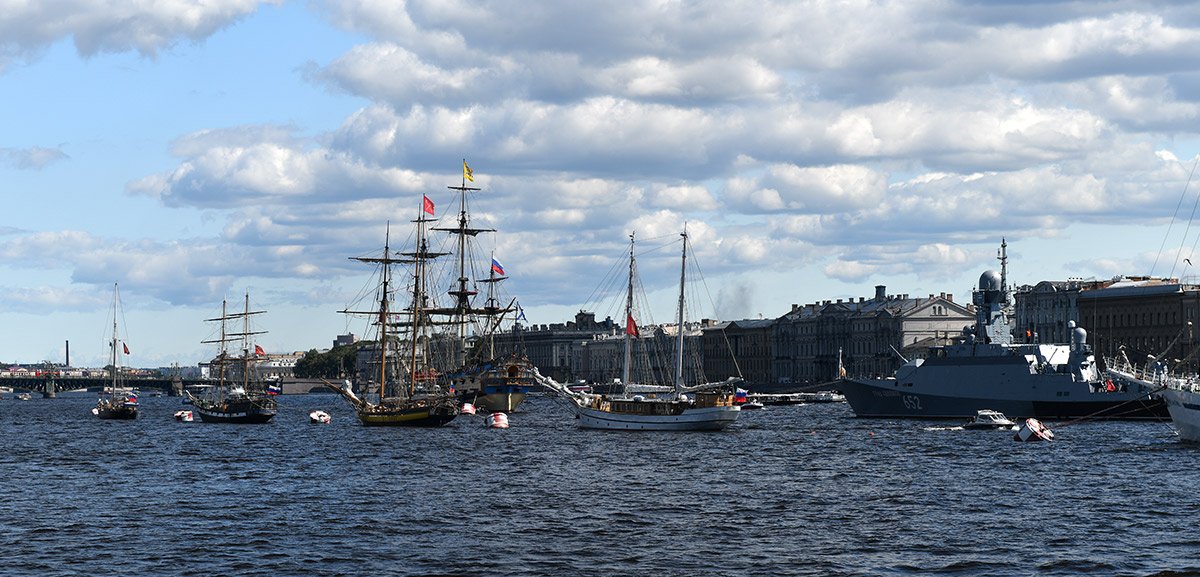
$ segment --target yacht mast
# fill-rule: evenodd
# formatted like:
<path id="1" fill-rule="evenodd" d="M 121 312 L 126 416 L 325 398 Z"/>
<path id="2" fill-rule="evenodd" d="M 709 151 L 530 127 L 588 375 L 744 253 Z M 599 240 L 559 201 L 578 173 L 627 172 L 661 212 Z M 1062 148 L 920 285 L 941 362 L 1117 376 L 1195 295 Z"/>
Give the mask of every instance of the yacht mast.
<path id="1" fill-rule="evenodd" d="M 113 333 L 111 345 L 112 353 L 111 352 L 112 366 L 112 381 L 110 395 L 116 395 L 117 391 L 119 366 L 117 348 L 118 335 L 117 318 L 118 289 L 116 283 L 114 283 L 113 312 Z"/>
<path id="2" fill-rule="evenodd" d="M 677 320 L 677 332 L 674 392 L 677 397 L 683 392 L 683 362 L 684 328 L 685 285 L 687 242 L 686 226 L 681 235 L 683 242 L 681 264 L 680 287 Z"/>
<path id="3" fill-rule="evenodd" d="M 622 378 L 622 389 L 626 391 L 631 377 L 632 343 L 632 338 L 631 325 L 633 322 L 632 312 L 633 306 L 633 281 L 635 266 L 634 243 L 635 234 L 630 232 L 630 248 L 629 271 L 627 288 L 626 311 L 627 315 L 624 339 L 624 356 Z"/>

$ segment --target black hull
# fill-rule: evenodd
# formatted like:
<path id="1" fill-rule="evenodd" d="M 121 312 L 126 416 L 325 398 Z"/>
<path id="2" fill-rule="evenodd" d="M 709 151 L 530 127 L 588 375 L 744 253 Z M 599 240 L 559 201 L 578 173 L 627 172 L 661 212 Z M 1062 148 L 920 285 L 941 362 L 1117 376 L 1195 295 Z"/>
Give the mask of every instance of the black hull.
<path id="1" fill-rule="evenodd" d="M 241 399 L 219 403 L 197 400 L 193 400 L 193 411 L 200 416 L 202 422 L 215 423 L 254 424 L 264 424 L 270 422 L 277 413 L 275 399 L 268 397 L 258 399 Z"/>
<path id="2" fill-rule="evenodd" d="M 130 408 L 119 407 L 110 409 L 97 409 L 97 416 L 103 420 L 132 420 L 136 419 L 138 415 L 138 411 L 136 407 Z"/>

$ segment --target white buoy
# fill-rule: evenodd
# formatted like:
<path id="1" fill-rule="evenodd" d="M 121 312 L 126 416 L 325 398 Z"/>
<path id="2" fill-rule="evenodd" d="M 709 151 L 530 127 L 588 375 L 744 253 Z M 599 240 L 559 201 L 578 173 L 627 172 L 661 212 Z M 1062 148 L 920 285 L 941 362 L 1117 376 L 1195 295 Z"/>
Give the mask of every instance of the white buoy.
<path id="1" fill-rule="evenodd" d="M 465 415 L 476 415 L 476 408 L 471 402 L 467 402 L 462 405 L 460 412 Z"/>
<path id="2" fill-rule="evenodd" d="M 1028 418 L 1014 435 L 1014 440 L 1021 441 L 1049 441 L 1053 440 L 1053 432 L 1038 420 L 1034 418 Z"/>
<path id="3" fill-rule="evenodd" d="M 315 410 L 309 413 L 310 423 L 315 424 L 327 424 L 331 422 L 331 416 L 326 412 L 319 410 Z"/>
<path id="4" fill-rule="evenodd" d="M 485 419 L 485 424 L 490 428 L 506 429 L 509 428 L 509 422 L 506 414 L 502 412 L 492 412 Z"/>

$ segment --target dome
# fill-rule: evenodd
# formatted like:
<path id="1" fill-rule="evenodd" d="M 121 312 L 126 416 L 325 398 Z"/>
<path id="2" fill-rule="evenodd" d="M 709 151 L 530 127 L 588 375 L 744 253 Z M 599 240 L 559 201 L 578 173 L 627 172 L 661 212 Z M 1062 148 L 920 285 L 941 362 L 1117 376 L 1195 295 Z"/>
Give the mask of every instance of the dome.
<path id="1" fill-rule="evenodd" d="M 979 290 L 990 291 L 996 291 L 1001 290 L 1001 278 L 998 272 L 988 270 L 982 274 L 979 280 Z"/>

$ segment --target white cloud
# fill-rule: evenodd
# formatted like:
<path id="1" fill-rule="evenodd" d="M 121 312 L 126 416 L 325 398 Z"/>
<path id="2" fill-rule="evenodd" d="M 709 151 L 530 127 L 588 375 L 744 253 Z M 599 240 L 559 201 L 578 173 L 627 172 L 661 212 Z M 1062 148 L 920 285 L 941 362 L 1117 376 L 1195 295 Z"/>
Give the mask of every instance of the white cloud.
<path id="1" fill-rule="evenodd" d="M 24 149 L 10 148 L 0 148 L 0 164 L 7 164 L 19 169 L 39 170 L 50 164 L 68 159 L 68 155 L 60 149 L 36 146 Z"/>
<path id="2" fill-rule="evenodd" d="M 121 52 L 133 50 L 147 56 L 155 56 L 159 50 L 168 49 L 181 39 L 199 41 L 255 11 L 263 4 L 278 4 L 280 0 L 211 0 L 201 3 L 184 0 L 158 0 L 154 2 L 130 2 L 119 0 L 42 0 L 31 2 L 17 0 L 5 2 L 0 8 L 0 71 L 4 71 L 6 58 L 23 55 L 27 57 L 64 38 L 73 38 L 78 54 L 90 56 L 103 52 Z"/>
<path id="3" fill-rule="evenodd" d="M 582 283 L 623 251 L 625 236 L 675 240 L 686 222 L 699 255 L 725 275 L 806 268 L 806 274 L 855 283 L 901 274 L 945 278 L 988 259 L 995 238 L 1059 237 L 1077 223 L 1161 222 L 1176 204 L 1190 173 L 1195 138 L 1197 28 L 1183 8 L 1170 5 L 1059 3 L 1021 11 L 979 3 L 769 2 L 749 10 L 739 3 L 622 1 L 604 5 L 366 0 L 317 6 L 335 24 L 355 32 L 353 47 L 320 52 L 321 63 L 275 63 L 348 94 L 353 103 L 330 117 L 221 121 L 199 113 L 187 133 L 162 137 L 177 163 L 129 178 L 128 192 L 216 222 L 208 237 L 174 241 L 100 237 L 99 233 L 0 231 L 0 254 L 26 266 L 62 261 L 77 282 L 108 282 L 119 272 L 169 302 L 203 302 L 244 274 L 301 284 L 351 274 L 345 258 L 379 245 L 387 222 L 402 236 L 422 194 L 432 197 L 446 216 L 462 157 L 474 166 L 480 192 L 471 196 L 477 224 L 498 229 L 492 242 L 513 270 L 537 272 L 511 281 L 526 303 L 576 304 Z M 256 11 L 262 2 L 95 4 L 63 1 L 18 5 L 0 17 L 0 55 L 25 55 L 72 36 L 81 54 L 133 50 L 150 56 L 183 40 L 200 40 Z M 36 169 L 66 157 L 59 149 L 0 149 L 5 165 Z M 646 264 L 653 283 L 668 284 L 670 275 Z M 307 285 L 284 292 L 309 299 Z M 253 265 L 229 257 L 252 252 Z"/>

